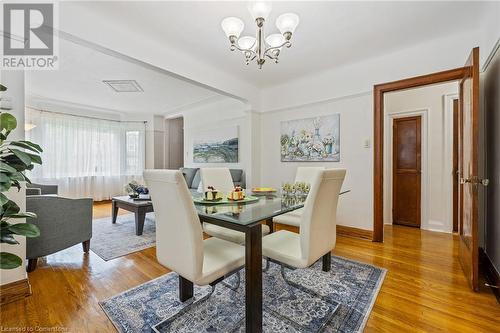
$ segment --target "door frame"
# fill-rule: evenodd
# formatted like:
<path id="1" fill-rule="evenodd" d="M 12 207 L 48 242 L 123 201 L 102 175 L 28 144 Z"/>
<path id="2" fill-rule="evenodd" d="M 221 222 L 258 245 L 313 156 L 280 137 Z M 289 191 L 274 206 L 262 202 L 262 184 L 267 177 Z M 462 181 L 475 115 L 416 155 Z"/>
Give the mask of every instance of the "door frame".
<path id="1" fill-rule="evenodd" d="M 384 93 L 400 90 L 430 85 L 433 84 L 459 80 L 463 78 L 466 72 L 466 68 L 461 67 L 445 71 L 414 77 L 396 81 L 385 83 L 375 85 L 373 93 L 374 99 L 374 172 L 373 194 L 374 198 L 373 212 L 374 216 L 373 227 L 373 236 L 372 240 L 375 242 L 383 242 L 384 214 L 384 117 Z"/>
<path id="2" fill-rule="evenodd" d="M 388 182 L 385 182 L 386 198 L 388 204 L 384 206 L 386 220 L 393 224 L 392 207 L 393 209 L 393 186 L 394 182 L 393 177 L 393 161 L 394 155 L 393 146 L 394 134 L 393 127 L 394 119 L 400 119 L 410 117 L 421 116 L 421 180 L 420 203 L 420 229 L 425 229 L 429 230 L 429 221 L 428 217 L 429 205 L 428 195 L 429 183 L 429 177 L 428 140 L 429 108 L 406 110 L 391 113 L 386 115 L 386 121 L 385 125 L 389 132 L 386 138 L 385 144 L 388 148 L 388 154 L 385 154 L 384 159 L 385 165 L 387 166 L 385 176 L 388 176 Z"/>

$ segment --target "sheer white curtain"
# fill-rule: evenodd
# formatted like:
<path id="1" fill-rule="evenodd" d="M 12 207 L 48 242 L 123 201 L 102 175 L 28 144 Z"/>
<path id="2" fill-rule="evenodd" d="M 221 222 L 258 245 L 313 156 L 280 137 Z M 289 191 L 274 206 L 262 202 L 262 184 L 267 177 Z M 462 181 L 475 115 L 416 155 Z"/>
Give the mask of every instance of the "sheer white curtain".
<path id="1" fill-rule="evenodd" d="M 95 200 L 105 200 L 124 193 L 124 185 L 134 179 L 141 183 L 145 159 L 145 124 L 138 122 L 122 122 L 90 118 L 36 110 L 28 108 L 26 112 L 26 122 L 36 126 L 26 132 L 26 139 L 40 145 L 43 150 L 42 156 L 43 164 L 34 168 L 28 175 L 33 183 L 52 184 L 59 184 L 59 195 L 69 197 L 91 197 Z"/>

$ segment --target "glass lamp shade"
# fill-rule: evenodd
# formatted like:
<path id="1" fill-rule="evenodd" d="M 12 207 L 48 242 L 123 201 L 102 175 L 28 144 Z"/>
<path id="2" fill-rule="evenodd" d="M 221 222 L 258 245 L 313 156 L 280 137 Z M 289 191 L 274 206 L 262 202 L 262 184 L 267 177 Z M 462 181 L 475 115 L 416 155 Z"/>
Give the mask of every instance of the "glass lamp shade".
<path id="1" fill-rule="evenodd" d="M 276 25 L 282 34 L 289 32 L 293 34 L 296 28 L 299 23 L 299 17 L 297 14 L 291 13 L 286 13 L 279 16 L 276 21 Z"/>
<path id="2" fill-rule="evenodd" d="M 279 34 L 275 33 L 277 34 L 272 34 L 267 37 L 266 38 L 266 42 L 269 46 L 273 47 L 277 47 L 281 45 L 285 42 L 285 39 L 283 35 Z"/>
<path id="3" fill-rule="evenodd" d="M 244 28 L 244 24 L 242 20 L 236 17 L 227 17 L 221 21 L 221 26 L 227 37 L 234 36 L 237 38 L 239 37 Z"/>
<path id="4" fill-rule="evenodd" d="M 248 9 L 254 19 L 254 20 L 258 18 L 262 18 L 265 20 L 267 20 L 269 14 L 272 9 L 272 7 L 271 3 L 261 2 L 250 2 L 248 5 Z"/>
<path id="5" fill-rule="evenodd" d="M 251 49 L 254 47 L 256 39 L 253 37 L 249 36 L 245 36 L 238 39 L 238 46 L 241 48 L 246 50 Z"/>

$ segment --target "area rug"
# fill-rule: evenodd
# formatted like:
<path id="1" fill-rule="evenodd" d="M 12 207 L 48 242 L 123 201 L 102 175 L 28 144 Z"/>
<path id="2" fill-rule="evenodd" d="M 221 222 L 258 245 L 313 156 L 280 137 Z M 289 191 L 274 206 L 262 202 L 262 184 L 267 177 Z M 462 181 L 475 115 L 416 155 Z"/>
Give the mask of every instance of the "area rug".
<path id="1" fill-rule="evenodd" d="M 282 278 L 279 265 L 271 263 L 268 271 L 263 273 L 263 327 L 265 332 L 358 332 L 363 330 L 385 276 L 387 270 L 332 255 L 331 271 L 326 273 L 321 270 L 321 262 L 317 262 L 309 269 L 285 270 L 287 281 Z M 245 332 L 244 309 L 244 271 L 240 271 L 241 283 L 238 289 L 234 290 L 228 286 L 236 285 L 236 276 L 227 279 L 227 284 L 220 283 L 216 285 L 214 293 L 208 297 L 211 287 L 195 287 L 195 295 L 193 299 L 184 303 L 178 300 L 178 277 L 176 273 L 170 273 L 100 302 L 101 306 L 119 332 Z"/>
<path id="2" fill-rule="evenodd" d="M 144 225 L 143 233 L 140 237 L 135 234 L 135 221 L 134 214 L 118 215 L 117 220 L 115 224 L 111 223 L 111 218 L 98 219 L 93 221 L 93 226 L 91 244 L 91 250 L 100 257 L 106 261 L 151 247 L 155 245 L 155 226 L 154 213 L 148 213 L 146 217 Z"/>

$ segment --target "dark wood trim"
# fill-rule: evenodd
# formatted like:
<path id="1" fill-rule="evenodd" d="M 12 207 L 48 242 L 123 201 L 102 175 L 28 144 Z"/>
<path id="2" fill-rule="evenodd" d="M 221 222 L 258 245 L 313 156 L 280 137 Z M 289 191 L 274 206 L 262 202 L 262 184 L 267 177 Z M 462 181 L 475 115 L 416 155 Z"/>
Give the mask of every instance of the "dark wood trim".
<path id="1" fill-rule="evenodd" d="M 498 303 L 500 304 L 500 274 L 495 268 L 489 257 L 488 257 L 483 248 L 479 248 L 479 255 L 480 271 L 482 271 L 488 284 L 492 286 L 496 286 L 496 288 L 492 287 L 491 289 L 496 297 Z"/>
<path id="2" fill-rule="evenodd" d="M 10 283 L 0 286 L 0 305 L 2 305 L 19 300 L 31 295 L 31 287 L 28 278 Z"/>
<path id="3" fill-rule="evenodd" d="M 383 242 L 383 153 L 384 149 L 383 145 L 384 135 L 384 116 L 383 112 L 384 108 L 383 98 L 384 93 L 388 92 L 440 83 L 462 79 L 467 69 L 463 67 L 454 69 L 405 79 L 376 85 L 374 87 L 374 178 L 374 203 L 373 207 L 374 211 L 373 232 L 373 236 L 372 241 L 377 242 Z"/>
<path id="4" fill-rule="evenodd" d="M 367 230 L 353 227 L 338 225 L 336 227 L 338 236 L 343 236 L 348 237 L 359 238 L 368 240 L 372 240 L 373 236 L 373 232 L 371 230 Z"/>

